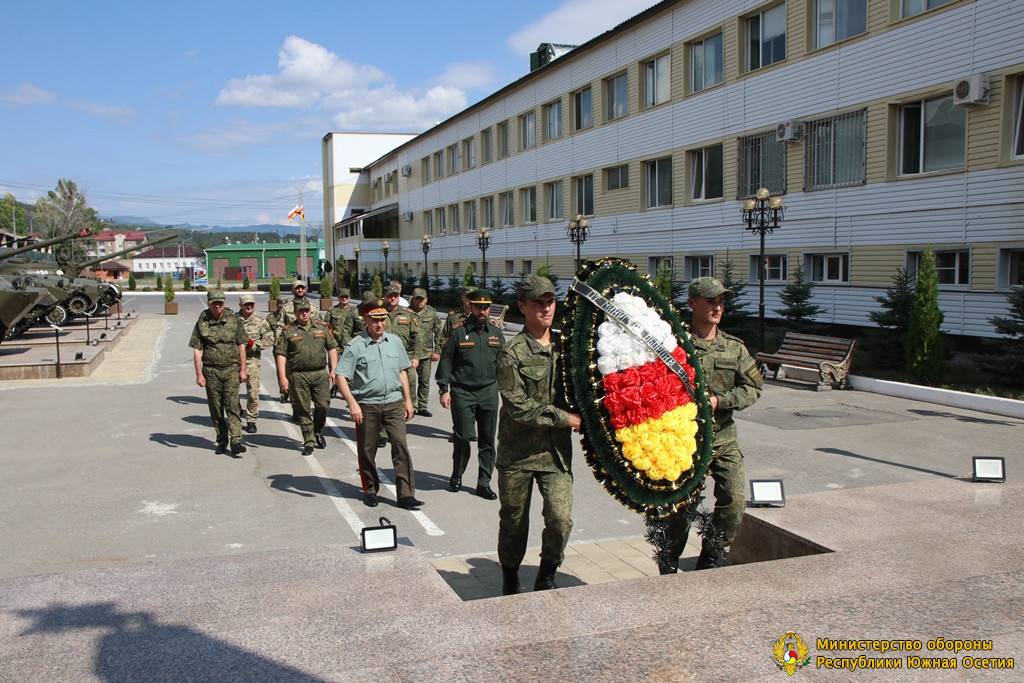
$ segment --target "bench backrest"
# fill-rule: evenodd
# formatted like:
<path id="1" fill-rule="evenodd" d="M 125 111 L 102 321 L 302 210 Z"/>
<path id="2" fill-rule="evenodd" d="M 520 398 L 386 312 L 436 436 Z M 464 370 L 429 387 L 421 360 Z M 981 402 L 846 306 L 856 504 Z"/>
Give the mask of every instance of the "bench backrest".
<path id="1" fill-rule="evenodd" d="M 498 304 L 491 304 L 491 305 L 488 311 L 488 317 L 494 320 L 503 322 L 506 313 L 508 309 L 508 305 Z"/>
<path id="2" fill-rule="evenodd" d="M 855 340 L 790 332 L 786 332 L 780 347 L 775 353 L 781 355 L 788 355 L 804 357 L 836 362 L 841 362 L 847 359 L 852 351 Z"/>

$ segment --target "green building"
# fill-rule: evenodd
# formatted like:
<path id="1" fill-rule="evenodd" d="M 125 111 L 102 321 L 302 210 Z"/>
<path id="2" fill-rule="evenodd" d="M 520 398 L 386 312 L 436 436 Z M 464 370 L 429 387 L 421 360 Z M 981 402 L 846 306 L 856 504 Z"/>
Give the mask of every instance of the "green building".
<path id="1" fill-rule="evenodd" d="M 211 281 L 241 281 L 246 275 L 252 280 L 269 278 L 276 275 L 283 280 L 300 275 L 300 245 L 296 242 L 285 243 L 234 243 L 215 246 L 205 250 L 208 276 Z M 307 266 L 305 271 L 308 276 L 315 277 L 318 263 L 324 258 L 324 244 L 322 240 L 318 242 L 307 241 Z"/>

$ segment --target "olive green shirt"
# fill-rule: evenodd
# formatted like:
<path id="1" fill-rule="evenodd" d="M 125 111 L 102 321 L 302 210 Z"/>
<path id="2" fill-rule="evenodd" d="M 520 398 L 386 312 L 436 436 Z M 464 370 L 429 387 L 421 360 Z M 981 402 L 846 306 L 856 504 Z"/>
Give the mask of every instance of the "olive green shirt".
<path id="1" fill-rule="evenodd" d="M 524 331 L 518 334 L 503 347 L 498 360 L 498 386 L 502 400 L 499 421 L 497 455 L 497 466 L 504 469 L 525 469 L 537 471 L 570 471 L 572 449 L 571 430 L 568 426 L 570 415 L 565 408 L 559 366 L 561 362 L 556 333 L 551 332 L 551 345 L 546 347 L 537 342 Z"/>
<path id="2" fill-rule="evenodd" d="M 417 337 L 419 322 L 409 309 L 403 306 L 397 306 L 393 310 L 388 312 L 388 323 L 385 330 L 400 338 L 407 355 L 410 359 L 419 357 L 419 343 Z"/>
<path id="3" fill-rule="evenodd" d="M 239 316 L 226 308 L 219 319 L 214 319 L 208 309 L 202 312 L 194 327 L 189 344 L 192 349 L 202 349 L 202 361 L 204 366 L 223 368 L 239 365 L 240 360 L 238 346 L 246 344 L 249 338 Z"/>
<path id="4" fill-rule="evenodd" d="M 482 324 L 474 317 L 470 317 L 461 325 L 453 329 L 441 355 L 436 374 L 436 380 L 441 393 L 448 392 L 450 384 L 466 389 L 477 389 L 494 384 L 497 380 L 497 363 L 500 352 L 504 345 L 504 336 L 502 331 L 486 320 Z"/>
<path id="5" fill-rule="evenodd" d="M 468 315 L 462 308 L 449 311 L 442 327 L 441 338 L 438 344 L 438 348 L 444 348 L 447 340 L 451 334 L 453 327 L 464 322 Z"/>
<path id="6" fill-rule="evenodd" d="M 733 417 L 734 411 L 746 409 L 760 397 L 763 384 L 763 378 L 756 363 L 747 350 L 742 340 L 719 329 L 711 342 L 692 336 L 696 352 L 696 357 L 700 362 L 706 378 L 709 396 L 718 396 L 718 407 L 714 414 L 714 447 L 734 442 L 738 436 Z"/>
<path id="7" fill-rule="evenodd" d="M 285 302 L 283 306 L 279 306 L 275 316 L 276 326 L 275 332 L 279 334 L 286 326 L 297 320 L 294 308 L 294 299 Z M 320 310 L 317 304 L 307 297 L 311 307 L 311 318 L 315 319 L 319 318 Z"/>
<path id="8" fill-rule="evenodd" d="M 410 308 L 410 313 L 418 320 L 417 340 L 420 354 L 416 357 L 422 359 L 428 358 L 435 353 L 440 354 L 442 350 L 442 332 L 444 323 L 436 310 L 428 304 L 421 311 L 417 312 Z"/>
<path id="9" fill-rule="evenodd" d="M 262 349 L 272 348 L 275 342 L 273 331 L 269 322 L 263 317 L 254 313 L 247 318 L 240 315 L 247 337 L 247 341 L 252 339 L 253 343 L 250 348 L 247 344 L 246 358 L 260 358 Z"/>
<path id="10" fill-rule="evenodd" d="M 275 355 L 285 356 L 287 373 L 323 370 L 327 370 L 327 351 L 337 348 L 337 343 L 323 322 L 312 318 L 305 326 L 296 321 L 286 326 L 278 337 L 274 349 Z"/>
<path id="11" fill-rule="evenodd" d="M 346 377 L 353 396 L 357 402 L 373 405 L 383 405 L 403 400 L 400 373 L 411 366 L 401 339 L 396 335 L 385 332 L 376 342 L 371 339 L 368 333 L 363 332 L 352 340 L 343 352 L 334 374 Z"/>
<path id="12" fill-rule="evenodd" d="M 351 342 L 355 335 L 359 334 L 364 328 L 361 317 L 358 312 L 358 307 L 351 303 L 347 303 L 344 307 L 335 306 L 322 313 L 322 318 L 327 324 L 339 346 L 346 346 Z"/>

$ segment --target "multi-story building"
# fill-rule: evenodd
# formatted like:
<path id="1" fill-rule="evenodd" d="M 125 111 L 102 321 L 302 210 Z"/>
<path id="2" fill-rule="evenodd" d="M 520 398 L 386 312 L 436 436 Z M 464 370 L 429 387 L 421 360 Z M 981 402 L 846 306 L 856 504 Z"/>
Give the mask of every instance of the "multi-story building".
<path id="1" fill-rule="evenodd" d="M 818 320 L 863 325 L 900 265 L 913 273 L 921 253 L 930 247 L 936 253 L 945 330 L 958 334 L 994 336 L 988 317 L 1006 312 L 1005 293 L 1024 276 L 1024 2 L 981 0 L 666 0 L 540 67 L 424 133 L 403 143 L 362 169 L 373 193 L 369 214 L 390 219 L 365 231 L 359 217 L 327 222 L 328 254 L 351 261 L 358 243 L 362 266 L 380 261 L 380 242 L 389 239 L 391 263 L 418 274 L 422 269 L 421 237 L 430 235 L 429 274 L 445 277 L 472 264 L 480 274 L 479 228 L 491 231 L 486 270 L 491 277 L 525 274 L 548 262 L 563 278 L 572 273 L 575 252 L 566 235 L 567 222 L 578 214 L 586 215 L 591 229 L 582 256 L 624 255 L 650 272 L 666 263 L 679 281 L 720 272 L 727 257 L 740 277 L 758 281 L 758 242 L 740 220 L 742 202 L 762 186 L 785 197 L 785 220 L 766 243 L 767 310 L 778 308 L 778 293 L 798 266 L 817 284 L 813 300 L 827 310 Z"/>
<path id="2" fill-rule="evenodd" d="M 206 261 L 204 252 L 191 246 L 185 245 L 178 246 L 155 246 L 138 253 L 131 258 L 131 270 L 137 274 L 179 274 L 183 277 L 193 277 L 196 270 L 205 266 Z"/>
<path id="3" fill-rule="evenodd" d="M 115 253 L 124 249 L 144 243 L 147 239 L 145 231 L 133 231 L 118 233 L 109 230 L 105 230 L 95 234 L 91 237 L 95 242 L 95 248 L 87 249 L 87 256 L 92 257 Z"/>

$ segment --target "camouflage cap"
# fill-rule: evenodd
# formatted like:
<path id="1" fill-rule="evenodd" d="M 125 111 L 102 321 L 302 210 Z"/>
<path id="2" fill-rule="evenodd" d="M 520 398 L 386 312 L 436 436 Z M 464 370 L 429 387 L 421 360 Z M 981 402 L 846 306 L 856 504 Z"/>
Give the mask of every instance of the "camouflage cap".
<path id="1" fill-rule="evenodd" d="M 376 318 L 386 318 L 388 314 L 383 301 L 372 291 L 367 291 L 363 293 L 361 301 L 358 308 L 360 314 Z"/>
<path id="2" fill-rule="evenodd" d="M 312 306 L 311 302 L 305 298 L 299 298 L 294 300 L 293 307 L 296 312 L 303 310 L 311 310 Z"/>
<path id="3" fill-rule="evenodd" d="M 346 288 L 340 288 L 338 291 L 338 296 L 341 297 L 350 297 L 351 295 L 350 289 Z"/>
<path id="4" fill-rule="evenodd" d="M 256 300 L 254 295 L 249 293 L 240 295 L 240 305 L 249 304 L 255 304 Z"/>
<path id="5" fill-rule="evenodd" d="M 555 288 L 550 280 L 546 277 L 535 275 L 531 275 L 524 280 L 519 289 L 518 296 L 519 300 L 532 300 L 540 298 L 543 294 L 556 294 Z"/>
<path id="6" fill-rule="evenodd" d="M 383 289 L 384 296 L 392 295 L 392 294 L 396 295 L 400 295 L 401 291 L 399 287 L 393 285 L 389 285 Z"/>
<path id="7" fill-rule="evenodd" d="M 688 292 L 689 298 L 701 297 L 714 298 L 722 294 L 733 295 L 733 291 L 725 287 L 717 278 L 707 276 L 697 278 L 691 281 L 688 288 Z"/>
<path id="8" fill-rule="evenodd" d="M 209 303 L 216 302 L 225 302 L 225 295 L 223 291 L 217 289 L 213 289 L 208 291 L 207 296 L 207 300 Z"/>
<path id="9" fill-rule="evenodd" d="M 293 281 L 292 286 L 293 289 L 297 287 L 301 287 L 306 288 L 308 289 L 307 284 L 304 280 L 300 279 L 297 279 Z"/>
<path id="10" fill-rule="evenodd" d="M 481 288 L 477 288 L 467 297 L 471 304 L 491 304 L 493 299 L 492 294 L 489 290 Z"/>
<path id="11" fill-rule="evenodd" d="M 419 298 L 427 298 L 427 293 L 425 289 L 421 288 L 416 288 L 413 290 L 412 299 Z"/>

